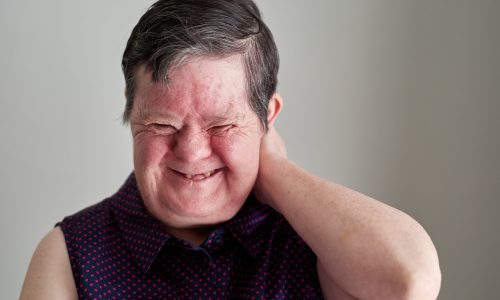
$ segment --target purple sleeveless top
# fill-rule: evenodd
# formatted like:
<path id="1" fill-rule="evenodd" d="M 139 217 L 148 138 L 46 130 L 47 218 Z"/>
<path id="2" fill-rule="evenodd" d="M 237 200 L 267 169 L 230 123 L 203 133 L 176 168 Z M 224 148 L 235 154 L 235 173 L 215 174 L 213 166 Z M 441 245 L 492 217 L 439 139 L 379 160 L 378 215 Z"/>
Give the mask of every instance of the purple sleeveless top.
<path id="1" fill-rule="evenodd" d="M 59 225 L 64 234 L 78 294 L 81 299 L 323 299 L 316 270 L 316 256 L 280 214 L 250 197 L 237 215 L 232 219 L 212 232 L 201 246 L 193 246 L 166 233 L 159 221 L 147 214 L 142 203 L 133 173 L 116 194 L 63 220 Z"/>

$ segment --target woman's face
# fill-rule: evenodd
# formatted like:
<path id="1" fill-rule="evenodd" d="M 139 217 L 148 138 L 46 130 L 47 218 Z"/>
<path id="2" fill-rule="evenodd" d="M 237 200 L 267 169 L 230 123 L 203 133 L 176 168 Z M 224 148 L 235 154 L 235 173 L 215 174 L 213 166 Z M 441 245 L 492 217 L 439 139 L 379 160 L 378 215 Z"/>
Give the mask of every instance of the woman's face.
<path id="1" fill-rule="evenodd" d="M 222 58 L 194 58 L 171 72 L 167 84 L 160 82 L 156 83 L 152 82 L 150 73 L 141 68 L 136 73 L 136 94 L 131 116 L 131 123 L 134 145 L 134 159 L 135 173 L 143 200 L 148 211 L 168 227 L 177 228 L 188 228 L 221 223 L 233 217 L 242 206 L 253 187 L 258 171 L 260 142 L 264 132 L 259 119 L 249 105 L 246 89 L 246 78 L 241 55 Z"/>

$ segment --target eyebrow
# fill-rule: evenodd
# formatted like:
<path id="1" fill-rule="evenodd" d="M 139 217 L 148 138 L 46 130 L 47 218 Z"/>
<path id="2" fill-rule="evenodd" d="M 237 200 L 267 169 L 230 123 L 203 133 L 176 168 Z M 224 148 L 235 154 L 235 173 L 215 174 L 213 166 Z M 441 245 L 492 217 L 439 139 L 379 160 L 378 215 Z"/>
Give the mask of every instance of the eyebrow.
<path id="1" fill-rule="evenodd" d="M 239 120 L 243 119 L 244 115 L 242 114 L 230 114 L 226 116 L 217 116 L 219 115 L 210 116 L 203 118 L 206 123 L 216 123 L 221 121 L 234 120 Z"/>
<path id="2" fill-rule="evenodd" d="M 172 120 L 173 120 L 177 119 L 173 116 L 167 113 L 151 110 L 146 108 L 142 106 L 138 106 L 136 112 L 132 118 L 133 119 L 140 122 L 141 121 L 149 121 L 152 119 L 159 119 L 157 118 Z"/>
<path id="3" fill-rule="evenodd" d="M 175 120 L 176 118 L 172 115 L 167 113 L 150 110 L 141 110 L 139 113 L 139 118 L 143 120 L 145 119 L 158 118 L 164 119 Z"/>
<path id="4" fill-rule="evenodd" d="M 145 121 L 150 121 L 153 119 L 159 119 L 168 120 L 174 122 L 178 121 L 176 117 L 166 112 L 161 112 L 153 110 L 148 109 L 143 107 L 140 107 L 137 112 L 137 116 L 138 120 Z M 232 120 L 242 120 L 246 114 L 240 113 L 235 113 L 229 109 L 228 115 L 213 115 L 205 117 L 202 117 L 203 121 L 208 124 L 215 123 L 223 121 Z"/>

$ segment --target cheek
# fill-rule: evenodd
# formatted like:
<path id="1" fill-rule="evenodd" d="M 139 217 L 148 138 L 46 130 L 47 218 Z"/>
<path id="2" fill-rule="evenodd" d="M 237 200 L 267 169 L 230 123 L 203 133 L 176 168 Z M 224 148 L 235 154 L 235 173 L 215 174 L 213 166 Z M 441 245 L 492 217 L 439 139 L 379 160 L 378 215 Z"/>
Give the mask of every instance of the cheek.
<path id="1" fill-rule="evenodd" d="M 134 138 L 134 159 L 136 167 L 141 169 L 156 166 L 158 166 L 168 151 L 169 151 L 168 142 L 165 138 L 153 138 Z"/>
<path id="2" fill-rule="evenodd" d="M 226 166 L 233 172 L 246 173 L 253 173 L 255 168 L 258 168 L 259 153 L 260 145 L 260 140 L 258 137 L 250 138 L 235 136 L 212 141 L 212 149 L 215 154 L 221 158 Z"/>

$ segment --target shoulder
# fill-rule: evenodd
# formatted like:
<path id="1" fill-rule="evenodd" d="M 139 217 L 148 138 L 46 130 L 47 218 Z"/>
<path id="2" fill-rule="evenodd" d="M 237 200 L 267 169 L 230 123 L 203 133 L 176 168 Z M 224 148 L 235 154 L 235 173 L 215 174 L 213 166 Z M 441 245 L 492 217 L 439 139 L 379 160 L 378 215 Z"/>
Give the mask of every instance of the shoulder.
<path id="1" fill-rule="evenodd" d="M 64 218 L 58 225 L 62 225 L 66 223 L 73 225 L 76 225 L 82 223 L 87 223 L 95 221 L 100 220 L 110 215 L 112 202 L 117 200 L 112 197 L 110 197 L 99 202 L 95 204 L 85 208 L 75 213 Z"/>
<path id="2" fill-rule="evenodd" d="M 60 228 L 56 227 L 49 232 L 41 241 L 37 247 L 31 260 L 25 279 L 21 293 L 20 299 L 78 299 L 75 284 L 73 278 L 64 236 Z"/>
<path id="3" fill-rule="evenodd" d="M 66 217 L 60 222 L 57 224 L 61 229 L 65 238 L 67 243 L 73 244 L 73 239 L 79 237 L 83 234 L 87 235 L 91 235 L 96 232 L 100 232 L 104 227 L 108 226 L 111 221 L 112 223 L 112 210 L 110 207 L 110 203 L 114 198 L 108 198 L 98 203 L 88 207 Z"/>

